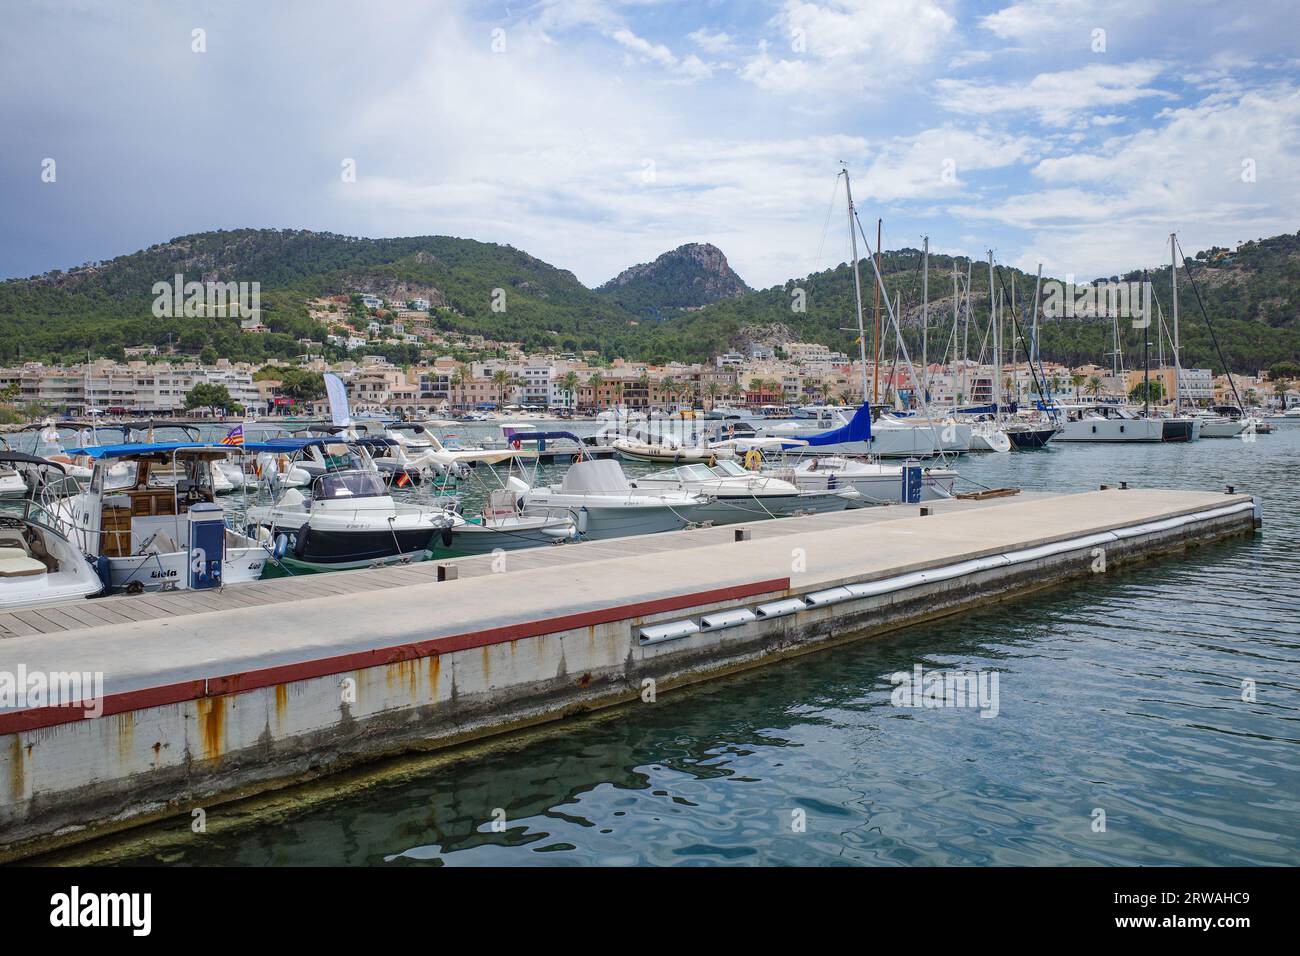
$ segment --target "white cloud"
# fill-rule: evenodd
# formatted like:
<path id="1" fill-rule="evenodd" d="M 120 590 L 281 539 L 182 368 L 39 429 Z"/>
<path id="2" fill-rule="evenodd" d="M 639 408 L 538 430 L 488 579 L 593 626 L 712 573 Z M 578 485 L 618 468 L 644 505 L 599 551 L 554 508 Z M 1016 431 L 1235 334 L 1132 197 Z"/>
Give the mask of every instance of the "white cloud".
<path id="1" fill-rule="evenodd" d="M 932 61 L 954 28 L 955 20 L 937 0 L 827 0 L 817 3 L 800 0 L 786 0 L 772 25 L 781 38 L 777 44 L 762 44 L 741 70 L 742 77 L 768 91 L 785 94 L 816 90 L 846 89 L 887 78 L 891 81 Z"/>
<path id="2" fill-rule="evenodd" d="M 905 199 L 920 199 L 966 194 L 971 187 L 965 176 L 972 171 L 992 169 L 1029 162 L 1034 154 L 1033 141 L 1027 137 L 991 131 L 986 127 L 971 129 L 947 127 L 928 130 L 915 136 L 893 139 L 881 149 L 866 172 L 860 191 L 866 196 L 888 202 Z"/>
<path id="3" fill-rule="evenodd" d="M 733 51 L 736 46 L 734 38 L 725 32 L 717 31 L 711 31 L 707 28 L 700 28 L 688 34 L 689 39 L 707 53 L 718 55 L 725 54 Z"/>
<path id="4" fill-rule="evenodd" d="M 1170 231 L 1177 231 L 1187 251 L 1295 230 L 1300 209 L 1300 181 L 1293 173 L 1294 156 L 1300 155 L 1300 87 L 1288 85 L 1226 98 L 1216 94 L 1193 106 L 1164 111 L 1159 125 L 1109 139 L 1092 151 L 1043 159 L 1033 167 L 1033 176 L 1046 188 L 1023 191 L 995 205 L 953 207 L 951 212 L 964 218 L 987 220 L 1030 232 L 1025 261 L 1041 259 L 1057 274 L 1099 275 L 1162 262 L 1162 244 Z M 1254 181 L 1243 175 L 1253 162 Z"/>
<path id="5" fill-rule="evenodd" d="M 986 80 L 941 79 L 935 82 L 940 104 L 950 111 L 979 115 L 1033 110 L 1045 124 L 1061 126 L 1077 121 L 1079 114 L 1092 110 L 1130 104 L 1146 98 L 1173 96 L 1149 85 L 1163 71 L 1159 63 L 1140 61 L 1121 65 L 1093 64 L 1072 70 L 1039 74 L 1027 83 L 996 84 Z"/>

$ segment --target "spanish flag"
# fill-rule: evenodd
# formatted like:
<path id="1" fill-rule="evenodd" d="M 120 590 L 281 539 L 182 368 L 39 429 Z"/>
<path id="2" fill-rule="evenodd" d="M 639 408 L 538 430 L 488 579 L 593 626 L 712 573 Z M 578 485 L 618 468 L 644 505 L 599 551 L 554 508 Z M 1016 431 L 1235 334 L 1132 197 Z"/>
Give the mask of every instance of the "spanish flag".
<path id="1" fill-rule="evenodd" d="M 400 471 L 397 476 L 396 483 L 397 487 L 405 487 L 411 483 L 410 475 L 405 471 Z"/>
<path id="2" fill-rule="evenodd" d="M 236 426 L 230 430 L 226 437 L 221 440 L 220 444 L 228 446 L 244 446 L 244 434 L 242 424 Z"/>

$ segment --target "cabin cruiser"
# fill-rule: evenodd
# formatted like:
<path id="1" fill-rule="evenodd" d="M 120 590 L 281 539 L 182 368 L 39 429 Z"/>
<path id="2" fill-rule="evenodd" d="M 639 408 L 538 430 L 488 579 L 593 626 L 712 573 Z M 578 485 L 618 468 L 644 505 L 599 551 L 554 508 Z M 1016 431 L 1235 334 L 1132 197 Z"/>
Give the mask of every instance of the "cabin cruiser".
<path id="1" fill-rule="evenodd" d="M 861 504 L 911 503 L 952 498 L 957 474 L 954 470 L 943 468 L 923 468 L 915 461 L 894 466 L 833 456 L 800 457 L 794 467 L 772 466 L 774 474 L 789 475 L 798 488 L 809 491 L 850 488 L 857 492 Z"/>
<path id="2" fill-rule="evenodd" d="M 720 403 L 715 405 L 705 414 L 705 418 L 709 420 L 737 420 L 745 418 L 745 410 L 724 403 Z"/>
<path id="3" fill-rule="evenodd" d="M 0 468 L 20 473 L 25 489 L 31 489 L 20 507 L 0 508 L 0 612 L 40 607 L 84 598 L 100 592 L 104 586 L 92 565 L 70 538 L 49 509 L 49 503 L 64 492 L 71 481 L 61 465 L 36 456 L 10 451 L 0 452 Z"/>
<path id="4" fill-rule="evenodd" d="M 216 501 L 213 463 L 230 453 L 229 447 L 206 443 L 128 444 L 89 447 L 73 451 L 93 458 L 94 466 L 88 489 L 53 504 L 53 512 L 68 535 L 97 566 L 101 580 L 112 590 L 204 589 L 259 579 L 268 557 L 266 550 L 254 539 L 227 528 L 223 509 Z M 123 462 L 132 469 L 132 481 L 125 487 L 109 487 L 107 480 L 111 468 Z"/>
<path id="5" fill-rule="evenodd" d="M 780 477 L 749 470 L 733 460 L 723 460 L 713 465 L 689 464 L 636 478 L 629 482 L 633 488 L 646 491 L 674 490 L 704 494 L 714 499 L 694 512 L 693 521 L 722 524 L 766 518 L 844 510 L 858 497 L 851 488 L 805 490 Z"/>
<path id="6" fill-rule="evenodd" d="M 522 493 L 521 515 L 571 515 L 585 541 L 681 529 L 695 520 L 697 511 L 711 500 L 706 495 L 676 490 L 641 490 L 632 486 L 617 461 L 605 459 L 576 461 L 567 471 L 560 484 L 530 488 Z"/>
<path id="7" fill-rule="evenodd" d="M 286 489 L 272 505 L 250 507 L 245 514 L 250 534 L 274 540 L 274 555 L 288 565 L 318 571 L 423 560 L 438 543 L 450 544 L 452 528 L 465 520 L 446 507 L 395 501 L 364 447 L 326 438 L 273 440 L 244 446 L 254 453 L 286 454 L 300 461 L 305 454 L 316 453 L 328 468 L 313 478 L 306 494 L 296 488 Z"/>
<path id="8" fill-rule="evenodd" d="M 1164 440 L 1164 424 L 1160 419 L 1142 416 L 1129 409 L 1109 404 L 1089 405 L 1063 405 L 1064 418 L 1060 432 L 1054 437 L 1057 442 L 1159 442 Z"/>

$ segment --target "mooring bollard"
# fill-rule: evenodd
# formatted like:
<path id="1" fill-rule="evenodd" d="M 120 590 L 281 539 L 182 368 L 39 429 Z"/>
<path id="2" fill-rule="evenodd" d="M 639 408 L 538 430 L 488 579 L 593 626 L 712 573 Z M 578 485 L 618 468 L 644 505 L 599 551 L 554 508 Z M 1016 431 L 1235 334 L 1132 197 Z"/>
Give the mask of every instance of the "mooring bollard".
<path id="1" fill-rule="evenodd" d="M 1235 486 L 1231 485 L 1226 485 L 1225 493 L 1230 495 L 1235 493 Z"/>
<path id="2" fill-rule="evenodd" d="M 437 567 L 437 581 L 441 582 L 455 580 L 458 578 L 458 566 L 451 564 L 439 564 Z"/>
<path id="3" fill-rule="evenodd" d="M 923 506 L 919 510 L 920 516 L 927 516 L 931 514 L 931 508 Z"/>
<path id="4" fill-rule="evenodd" d="M 735 529 L 734 534 L 734 539 L 736 542 L 747 541 L 751 539 L 751 529 Z"/>
<path id="5" fill-rule="evenodd" d="M 1120 490 L 1128 490 L 1128 485 L 1126 481 L 1122 481 L 1120 484 Z"/>
<path id="6" fill-rule="evenodd" d="M 1101 484 L 1099 490 L 1102 490 L 1100 491 L 1110 490 L 1111 486 L 1106 484 Z"/>

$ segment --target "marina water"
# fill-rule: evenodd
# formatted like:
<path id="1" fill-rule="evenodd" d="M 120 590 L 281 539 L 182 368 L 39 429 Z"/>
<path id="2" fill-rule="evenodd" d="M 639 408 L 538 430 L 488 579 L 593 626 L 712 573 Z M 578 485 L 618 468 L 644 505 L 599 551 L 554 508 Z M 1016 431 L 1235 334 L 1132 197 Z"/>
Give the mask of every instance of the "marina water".
<path id="1" fill-rule="evenodd" d="M 1255 441 L 1205 440 L 1181 446 L 1055 446 L 1040 452 L 962 457 L 958 470 L 978 484 L 1050 491 L 1090 490 L 1102 484 L 1210 489 L 1230 484 L 1264 498 L 1265 527 L 1252 538 L 1223 543 L 780 664 L 591 718 L 568 720 L 522 741 L 429 766 L 397 769 L 350 796 L 309 804 L 276 819 L 157 845 L 144 835 L 129 851 L 132 863 L 459 865 L 587 864 L 1061 864 L 1286 864 L 1300 859 L 1300 467 L 1300 426 L 1282 425 Z M 891 705 L 894 673 L 922 671 L 997 674 L 998 709 L 989 720 L 976 707 L 906 708 Z M 1243 682 L 1254 682 L 1254 702 L 1243 701 Z M 189 829 L 189 818 L 168 823 L 167 830 Z"/>

